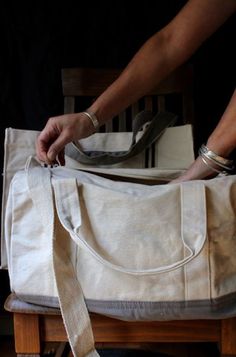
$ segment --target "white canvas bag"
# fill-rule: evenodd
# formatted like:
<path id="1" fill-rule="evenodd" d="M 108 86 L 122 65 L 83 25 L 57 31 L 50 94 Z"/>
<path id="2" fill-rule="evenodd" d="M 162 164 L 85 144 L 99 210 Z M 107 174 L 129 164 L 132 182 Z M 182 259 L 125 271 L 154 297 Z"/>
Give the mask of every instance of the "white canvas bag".
<path id="1" fill-rule="evenodd" d="M 110 174 L 112 168 L 112 173 L 121 176 L 127 176 L 145 178 L 149 180 L 155 178 L 156 174 L 156 169 L 161 169 L 163 178 L 170 178 L 178 175 L 190 165 L 194 159 L 192 129 L 191 125 L 180 125 L 182 126 L 169 127 L 165 129 L 155 145 L 153 143 L 153 150 L 148 150 L 148 152 L 142 152 L 135 156 L 120 163 L 111 165 L 91 167 L 91 165 L 85 165 L 66 155 L 66 168 L 83 169 Z M 28 157 L 36 155 L 35 148 L 35 141 L 40 132 L 38 131 L 17 129 L 13 128 L 6 128 L 5 132 L 4 155 L 3 182 L 2 207 L 1 242 L 1 268 L 7 268 L 7 262 L 5 250 L 4 229 L 5 212 L 10 183 L 15 173 L 24 168 Z M 133 136 L 133 132 L 124 132 L 120 133 L 97 133 L 79 142 L 80 147 L 84 151 L 104 151 L 111 152 L 128 151 Z M 145 161 L 149 163 L 154 162 L 155 168 L 145 170 Z M 66 151 L 76 151 L 70 143 Z M 137 133 L 138 140 L 141 133 Z"/>
<path id="2" fill-rule="evenodd" d="M 6 239 L 11 287 L 16 294 L 26 301 L 58 307 L 58 299 L 74 356 L 96 356 L 87 307 L 91 311 L 130 320 L 152 320 L 231 317 L 236 315 L 236 261 L 233 253 L 236 245 L 235 217 L 236 203 L 236 176 L 221 177 L 205 181 L 192 181 L 179 184 L 150 186 L 126 182 L 116 182 L 90 173 L 64 168 L 42 168 L 35 161 L 24 171 L 18 172 L 12 180 L 6 212 Z"/>

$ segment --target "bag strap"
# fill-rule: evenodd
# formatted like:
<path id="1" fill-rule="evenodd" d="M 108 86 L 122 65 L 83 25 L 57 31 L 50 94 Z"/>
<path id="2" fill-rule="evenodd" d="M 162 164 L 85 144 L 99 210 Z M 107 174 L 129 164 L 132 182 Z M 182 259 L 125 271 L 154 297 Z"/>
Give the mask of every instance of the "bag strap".
<path id="1" fill-rule="evenodd" d="M 113 263 L 106 259 L 91 247 L 88 242 L 79 235 L 79 229 L 81 225 L 81 219 L 79 195 L 76 179 L 60 179 L 52 181 L 55 197 L 57 212 L 60 222 L 69 233 L 74 241 L 82 248 L 88 252 L 103 265 L 111 269 L 128 274 L 140 276 L 158 274 L 173 271 L 183 266 L 195 258 L 201 251 L 206 240 L 206 214 L 205 187 L 203 181 L 191 181 L 180 184 L 181 190 L 181 238 L 186 256 L 176 262 L 155 268 L 142 270 L 130 269 Z"/>
<path id="2" fill-rule="evenodd" d="M 133 134 L 131 144 L 127 151 L 111 152 L 98 151 L 84 152 L 78 143 L 74 142 L 66 146 L 65 150 L 65 154 L 79 162 L 84 164 L 97 165 L 110 165 L 119 163 L 132 157 L 140 153 L 148 147 L 158 139 L 164 132 L 167 127 L 174 125 L 178 117 L 174 114 L 169 112 L 159 112 L 157 115 L 153 116 L 152 112 L 148 111 L 143 111 L 138 113 L 133 122 Z M 137 141 L 137 135 L 143 128 L 143 134 Z"/>
<path id="3" fill-rule="evenodd" d="M 57 228 L 55 222 L 53 197 L 51 185 L 51 177 L 50 172 L 47 168 L 37 167 L 32 168 L 35 162 L 30 161 L 27 166 L 28 184 L 32 200 L 38 211 L 39 215 L 48 235 L 48 242 L 52 250 L 51 254 L 60 307 L 64 323 L 68 338 L 74 357 L 100 357 L 95 349 L 92 329 L 90 319 L 81 287 L 78 281 L 73 267 L 70 261 L 69 255 L 61 245 L 55 232 Z M 67 239 L 67 236 L 62 235 L 62 239 Z"/>

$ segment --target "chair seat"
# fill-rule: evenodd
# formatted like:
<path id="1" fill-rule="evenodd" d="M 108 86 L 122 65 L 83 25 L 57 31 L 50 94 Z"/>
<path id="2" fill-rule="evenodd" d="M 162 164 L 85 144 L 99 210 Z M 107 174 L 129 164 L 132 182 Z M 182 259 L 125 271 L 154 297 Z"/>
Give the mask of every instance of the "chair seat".
<path id="1" fill-rule="evenodd" d="M 5 310 L 10 312 L 17 313 L 41 314 L 44 315 L 44 314 L 51 315 L 61 315 L 60 310 L 61 309 L 44 306 L 34 304 L 26 302 L 17 297 L 15 293 L 11 293 L 7 298 L 4 304 L 4 306 Z"/>
<path id="2" fill-rule="evenodd" d="M 167 321 L 158 322 L 156 321 L 130 322 L 113 319 L 108 317 L 96 314 L 90 314 L 96 345 L 106 347 L 116 346 L 141 348 L 145 344 L 178 342 L 217 342 L 221 348 L 221 356 L 236 356 L 236 318 L 221 320 Z M 41 343 L 56 341 L 67 342 L 67 336 L 59 309 L 55 308 L 41 306 L 25 302 L 21 300 L 12 292 L 8 297 L 4 306 L 6 310 L 12 312 L 14 316 L 15 346 L 16 351 L 19 356 L 26 354 L 37 357 L 41 355 Z"/>

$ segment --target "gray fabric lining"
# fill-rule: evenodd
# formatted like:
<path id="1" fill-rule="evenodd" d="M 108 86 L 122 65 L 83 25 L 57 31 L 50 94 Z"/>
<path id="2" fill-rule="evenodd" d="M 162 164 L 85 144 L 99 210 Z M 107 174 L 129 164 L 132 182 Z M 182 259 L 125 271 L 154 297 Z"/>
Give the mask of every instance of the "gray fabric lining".
<path id="1" fill-rule="evenodd" d="M 169 320 L 200 319 L 216 319 L 227 318 L 236 316 L 236 292 L 222 297 L 210 300 L 164 302 L 138 301 L 102 301 L 87 299 L 86 304 L 89 311 L 124 320 L 132 321 L 133 320 L 154 320 L 158 321 Z M 58 308 L 59 306 L 58 299 L 54 297 L 34 296 L 28 296 L 20 295 L 19 298 L 30 303 L 47 306 Z"/>

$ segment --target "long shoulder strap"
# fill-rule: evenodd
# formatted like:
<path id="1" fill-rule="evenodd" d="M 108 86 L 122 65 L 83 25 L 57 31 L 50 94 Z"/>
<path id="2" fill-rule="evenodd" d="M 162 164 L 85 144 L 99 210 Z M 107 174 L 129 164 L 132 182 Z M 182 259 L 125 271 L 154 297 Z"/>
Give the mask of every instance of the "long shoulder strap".
<path id="1" fill-rule="evenodd" d="M 44 225 L 47 230 L 48 236 L 48 244 L 51 244 L 54 273 L 58 294 L 59 302 L 63 320 L 74 357 L 98 357 L 99 355 L 95 349 L 92 329 L 90 319 L 81 287 L 76 277 L 74 269 L 70 261 L 68 253 L 62 248 L 56 231 L 63 228 L 56 224 L 57 220 L 54 216 L 54 211 L 53 196 L 51 186 L 50 170 L 39 166 L 32 168 L 29 164 L 28 171 L 28 183 L 31 196 L 34 204 L 40 213 L 41 218 Z M 68 239 L 68 235 L 60 234 L 60 239 Z"/>

